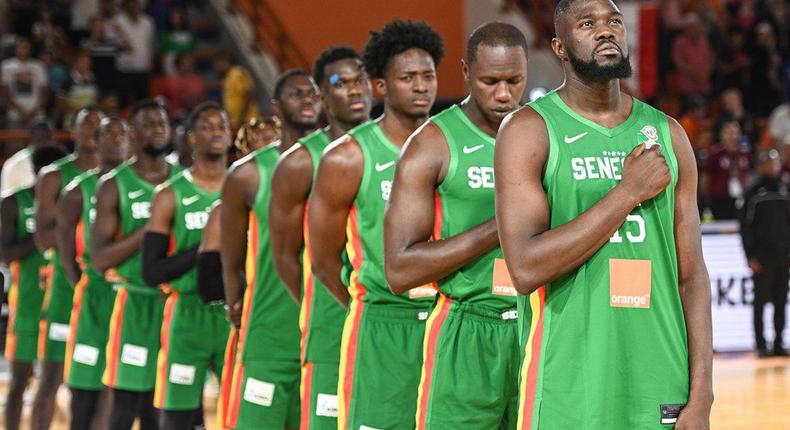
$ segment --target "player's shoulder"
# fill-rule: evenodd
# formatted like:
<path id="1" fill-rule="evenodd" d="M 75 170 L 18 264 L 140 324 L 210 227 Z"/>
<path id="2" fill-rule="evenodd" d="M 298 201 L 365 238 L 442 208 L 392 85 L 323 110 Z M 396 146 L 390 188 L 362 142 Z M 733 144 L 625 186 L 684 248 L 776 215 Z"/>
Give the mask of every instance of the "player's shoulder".
<path id="1" fill-rule="evenodd" d="M 348 133 L 331 142 L 325 149 L 320 161 L 321 165 L 344 167 L 357 164 L 360 162 L 362 155 L 362 150 L 356 136 Z"/>
<path id="2" fill-rule="evenodd" d="M 311 154 L 307 147 L 301 143 L 298 142 L 284 152 L 282 154 L 277 164 L 277 170 L 285 172 L 297 172 L 301 171 L 312 170 L 313 162 Z"/>

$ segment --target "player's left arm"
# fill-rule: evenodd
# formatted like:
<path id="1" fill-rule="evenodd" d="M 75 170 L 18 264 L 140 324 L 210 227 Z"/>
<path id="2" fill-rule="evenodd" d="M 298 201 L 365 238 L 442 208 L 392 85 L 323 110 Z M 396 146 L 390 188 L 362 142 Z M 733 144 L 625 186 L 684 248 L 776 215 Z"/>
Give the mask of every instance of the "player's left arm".
<path id="1" fill-rule="evenodd" d="M 56 227 L 55 234 L 57 245 L 59 252 L 60 263 L 68 280 L 73 287 L 77 284 L 82 274 L 80 267 L 76 260 L 76 229 L 79 222 L 83 203 L 82 193 L 79 187 L 70 187 L 65 190 L 63 194 L 56 204 Z"/>
<path id="2" fill-rule="evenodd" d="M 709 429 L 709 418 L 713 400 L 712 379 L 712 336 L 710 283 L 702 252 L 699 214 L 697 204 L 697 169 L 693 152 L 688 138 L 684 130 L 674 119 L 670 119 L 672 144 L 678 163 L 678 180 L 675 190 L 675 220 L 674 230 L 678 262 L 679 289 L 684 312 L 688 335 L 689 367 L 690 388 L 688 402 L 679 417 L 675 427 L 678 430 L 693 430 Z"/>
<path id="3" fill-rule="evenodd" d="M 313 164 L 309 152 L 301 145 L 297 145 L 284 153 L 274 170 L 271 181 L 271 194 L 269 210 L 269 228 L 274 266 L 290 293 L 297 302 L 301 302 L 302 265 L 300 257 L 304 246 L 304 222 L 306 205 L 312 184 Z"/>
<path id="4" fill-rule="evenodd" d="M 151 210 L 151 215 L 145 228 L 142 245 L 142 275 L 145 282 L 150 286 L 157 286 L 181 276 L 196 265 L 197 246 L 188 249 L 173 255 L 168 255 L 171 232 L 176 210 L 176 199 L 172 188 L 166 187 L 155 194 L 152 201 Z"/>

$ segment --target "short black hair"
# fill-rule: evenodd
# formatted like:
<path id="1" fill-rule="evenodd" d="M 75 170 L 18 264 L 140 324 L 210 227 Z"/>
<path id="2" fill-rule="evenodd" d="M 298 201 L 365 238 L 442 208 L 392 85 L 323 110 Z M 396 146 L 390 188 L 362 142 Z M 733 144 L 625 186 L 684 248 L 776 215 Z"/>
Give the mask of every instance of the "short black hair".
<path id="1" fill-rule="evenodd" d="M 346 59 L 357 59 L 361 60 L 360 54 L 352 48 L 348 46 L 331 46 L 322 52 L 315 61 L 313 69 L 313 78 L 316 84 L 320 86 L 326 76 L 325 71 L 326 66 L 334 62 Z"/>
<path id="2" fill-rule="evenodd" d="M 195 132 L 195 126 L 196 122 L 199 117 L 204 111 L 211 110 L 217 110 L 221 112 L 225 115 L 226 114 L 222 106 L 215 102 L 211 101 L 207 101 L 199 104 L 191 111 L 188 117 L 186 125 L 188 131 Z"/>
<path id="3" fill-rule="evenodd" d="M 160 110 L 166 113 L 167 112 L 165 108 L 161 103 L 154 99 L 147 98 L 141 100 L 137 102 L 131 107 L 129 119 L 132 121 L 136 118 L 138 114 L 142 113 L 142 111 L 150 109 L 155 109 Z"/>
<path id="4" fill-rule="evenodd" d="M 467 42 L 466 57 L 468 63 L 473 63 L 476 59 L 477 51 L 480 46 L 485 46 L 494 47 L 498 46 L 511 47 L 518 47 L 522 48 L 526 56 L 528 56 L 528 47 L 526 39 L 523 33 L 516 27 L 510 24 L 499 22 L 490 22 L 477 27 L 471 34 Z"/>
<path id="5" fill-rule="evenodd" d="M 423 49 L 433 58 L 434 63 L 437 67 L 444 55 L 443 41 L 440 35 L 424 22 L 405 21 L 397 19 L 385 25 L 381 31 L 370 31 L 371 37 L 364 49 L 363 56 L 364 65 L 369 75 L 374 78 L 382 78 L 390 59 L 396 55 L 413 48 Z"/>
<path id="6" fill-rule="evenodd" d="M 61 158 L 67 155 L 60 147 L 54 146 L 43 146 L 45 147 L 38 148 L 33 151 L 31 158 L 34 170 L 37 173 L 44 167 L 51 164 Z"/>
<path id="7" fill-rule="evenodd" d="M 273 90 L 273 99 L 278 101 L 282 101 L 281 97 L 284 90 L 285 86 L 289 80 L 293 77 L 300 76 L 305 76 L 309 78 L 310 74 L 306 70 L 302 69 L 289 69 L 278 76 L 275 82 Z"/>

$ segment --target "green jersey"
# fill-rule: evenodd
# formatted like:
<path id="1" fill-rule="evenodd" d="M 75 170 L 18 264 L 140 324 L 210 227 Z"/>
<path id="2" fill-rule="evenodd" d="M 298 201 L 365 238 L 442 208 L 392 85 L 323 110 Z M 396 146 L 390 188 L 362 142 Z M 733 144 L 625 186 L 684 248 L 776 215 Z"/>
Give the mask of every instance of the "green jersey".
<path id="1" fill-rule="evenodd" d="M 38 332 L 39 320 L 39 314 L 44 298 L 44 292 L 40 284 L 40 270 L 47 262 L 42 252 L 34 250 L 24 258 L 11 262 L 10 267 L 12 278 L 12 287 L 9 302 L 14 310 L 22 310 L 25 314 L 33 312 L 35 316 L 24 318 L 15 318 L 16 323 L 9 321 L 9 325 L 14 327 L 15 332 L 34 334 Z M 35 233 L 35 221 L 34 216 L 36 207 L 33 186 L 12 191 L 7 198 L 14 197 L 17 207 L 16 239 L 20 241 L 27 240 Z"/>
<path id="2" fill-rule="evenodd" d="M 302 336 L 303 361 L 337 362 L 339 358 L 341 338 L 346 311 L 332 296 L 312 271 L 307 222 L 307 217 L 305 212 L 304 229 L 305 247 L 302 260 L 303 274 L 303 297 L 299 320 Z M 329 137 L 324 131 L 319 130 L 304 138 L 300 142 L 308 152 L 312 160 L 313 168 L 313 182 L 316 176 L 319 162 L 324 149 L 331 143 Z"/>
<path id="3" fill-rule="evenodd" d="M 176 254 L 198 246 L 202 239 L 203 231 L 208 220 L 209 214 L 215 203 L 220 197 L 220 192 L 210 192 L 195 184 L 190 170 L 184 170 L 183 172 L 160 185 L 161 188 L 170 187 L 173 193 L 175 204 L 175 211 L 171 226 L 171 253 Z M 182 294 L 197 294 L 197 267 L 193 267 L 183 275 L 169 282 L 168 287 L 172 290 L 178 291 Z"/>
<path id="4" fill-rule="evenodd" d="M 291 296 L 274 268 L 270 242 L 268 219 L 272 172 L 281 155 L 276 146 L 268 146 L 255 151 L 237 162 L 238 166 L 252 159 L 258 171 L 259 183 L 250 215 L 249 226 L 249 238 L 246 269 L 247 285 L 244 295 L 242 321 L 238 344 L 243 345 L 243 360 L 267 360 L 298 361 L 300 336 L 298 323 L 299 307 Z"/>
<path id="5" fill-rule="evenodd" d="M 131 235 L 146 224 L 151 215 L 151 202 L 155 186 L 138 175 L 132 164 L 134 160 L 129 160 L 112 170 L 104 176 L 103 181 L 114 178 L 118 189 L 118 210 L 120 225 L 119 234 L 124 237 Z M 107 274 L 109 280 L 119 283 L 128 290 L 145 294 L 159 295 L 159 292 L 147 286 L 142 278 L 142 259 L 141 252 L 137 251 Z M 184 169 L 179 165 L 170 165 L 170 180 L 178 175 Z"/>
<path id="6" fill-rule="evenodd" d="M 555 91 L 529 104 L 546 122 L 550 147 L 543 183 L 550 209 L 550 228 L 556 228 L 582 215 L 615 187 L 622 177 L 624 159 L 639 143 L 660 144 L 672 176 L 671 184 L 656 197 L 637 206 L 614 235 L 591 257 L 574 270 L 550 283 L 529 297 L 519 296 L 520 306 L 531 308 L 530 321 L 525 318 L 526 356 L 522 371 L 522 428 L 548 428 L 607 429 L 662 428 L 662 405 L 686 403 L 689 389 L 688 349 L 684 313 L 678 288 L 678 269 L 674 233 L 674 197 L 679 168 L 672 147 L 669 124 L 665 114 L 635 99 L 630 116 L 616 128 L 605 128 L 577 114 L 564 103 Z"/>
<path id="7" fill-rule="evenodd" d="M 445 178 L 436 190 L 436 220 L 434 238 L 446 239 L 463 233 L 494 218 L 494 158 L 495 138 L 482 131 L 470 120 L 459 106 L 455 105 L 430 119 L 440 128 L 446 139 L 451 157 Z M 497 247 L 438 282 L 439 289 L 452 299 L 483 305 L 497 311 L 513 310 L 516 306 L 516 292 L 509 280 L 502 256 L 501 248 Z"/>
<path id="8" fill-rule="evenodd" d="M 63 195 L 75 189 L 79 188 L 82 198 L 82 207 L 80 215 L 80 220 L 76 228 L 75 245 L 76 252 L 75 256 L 80 263 L 81 268 L 88 277 L 91 283 L 98 282 L 105 282 L 104 277 L 94 270 L 90 262 L 90 233 L 91 227 L 95 219 L 95 213 L 96 191 L 99 175 L 99 169 L 97 168 L 84 172 L 78 176 L 64 188 Z"/>
<path id="9" fill-rule="evenodd" d="M 48 167 L 61 173 L 61 181 L 60 192 L 79 175 L 84 172 L 75 164 L 76 154 L 70 154 L 54 162 Z M 68 281 L 60 263 L 59 257 L 56 247 L 50 260 L 53 267 L 52 278 L 51 282 L 53 287 L 61 287 L 70 289 L 72 288 Z"/>
<path id="10" fill-rule="evenodd" d="M 401 150 L 387 138 L 376 122 L 369 121 L 348 132 L 359 145 L 363 154 L 363 176 L 347 221 L 347 239 L 346 252 L 352 268 L 349 281 L 349 290 L 352 298 L 368 303 L 381 304 L 391 304 L 409 308 L 418 307 L 423 308 L 432 303 L 435 290 L 429 287 L 419 287 L 401 295 L 395 295 L 389 289 L 384 272 L 383 221 L 385 208 L 390 195 L 396 162 Z"/>

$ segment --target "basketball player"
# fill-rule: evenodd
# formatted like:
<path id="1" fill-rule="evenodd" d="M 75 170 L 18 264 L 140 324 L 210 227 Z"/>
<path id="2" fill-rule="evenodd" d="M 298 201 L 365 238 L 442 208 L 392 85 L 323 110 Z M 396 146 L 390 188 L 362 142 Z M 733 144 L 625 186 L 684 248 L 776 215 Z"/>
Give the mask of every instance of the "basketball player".
<path id="1" fill-rule="evenodd" d="M 30 186 L 16 190 L 12 190 L 0 200 L 0 261 L 8 264 L 11 272 L 11 279 L 9 295 L 9 312 L 6 333 L 5 356 L 10 365 L 11 378 L 8 385 L 4 415 L 6 428 L 10 430 L 18 430 L 20 426 L 23 396 L 33 372 L 33 364 L 36 360 L 39 334 L 39 324 L 44 296 L 40 274 L 48 262 L 41 251 L 37 250 L 33 238 L 35 227 L 35 204 L 34 187 Z M 63 157 L 65 153 L 58 147 L 43 146 L 34 149 L 31 156 L 35 174 L 42 168 Z"/>
<path id="2" fill-rule="evenodd" d="M 45 297 L 43 316 L 45 322 L 42 326 L 43 349 L 39 351 L 39 357 L 42 361 L 42 371 L 41 378 L 33 405 L 32 428 L 36 430 L 45 430 L 49 428 L 53 416 L 57 390 L 63 380 L 63 365 L 68 328 L 72 306 L 73 290 L 64 273 L 58 256 L 55 250 L 50 261 L 50 269 L 51 276 Z M 56 225 L 56 204 L 64 187 L 80 174 L 97 166 L 98 158 L 96 153 L 95 132 L 103 115 L 97 108 L 91 106 L 82 109 L 76 114 L 74 132 L 75 152 L 61 159 L 41 170 L 35 189 L 37 205 L 35 221 L 37 227 L 34 236 L 37 248 L 43 252 L 56 249 L 55 229 Z"/>
<path id="3" fill-rule="evenodd" d="M 500 248 L 494 216 L 494 186 L 493 169 L 495 136 L 501 122 L 507 114 L 517 108 L 525 88 L 527 76 L 527 43 L 522 33 L 514 26 L 502 23 L 489 23 L 477 28 L 469 37 L 462 70 L 470 94 L 465 100 L 435 116 L 415 133 L 406 144 L 396 169 L 392 192 L 384 223 L 385 268 L 391 291 L 397 295 L 438 279 L 439 299 L 426 325 L 423 366 L 416 415 L 418 429 L 471 428 L 514 429 L 516 424 L 520 356 L 515 291 L 510 283 Z"/>
<path id="4" fill-rule="evenodd" d="M 161 347 L 157 363 L 157 376 L 154 398 L 154 407 L 163 410 L 161 428 L 166 430 L 187 429 L 203 426 L 202 394 L 206 372 L 211 369 L 219 378 L 222 372 L 225 344 L 230 330 L 221 305 L 203 303 L 197 293 L 197 278 L 195 269 L 197 249 L 211 208 L 220 197 L 220 191 L 226 170 L 226 156 L 231 140 L 227 115 L 221 107 L 214 103 L 202 103 L 193 110 L 188 119 L 187 140 L 194 151 L 195 160 L 193 166 L 158 187 L 151 205 L 151 215 L 145 228 L 142 250 L 142 273 L 144 281 L 151 286 L 165 284 L 169 293 L 165 307 L 161 333 Z"/>
<path id="5" fill-rule="evenodd" d="M 426 319 L 434 299 L 435 290 L 428 288 L 413 289 L 409 294 L 397 295 L 390 291 L 384 276 L 382 235 L 384 209 L 390 194 L 395 165 L 402 145 L 413 131 L 427 120 L 437 89 L 436 67 L 443 55 L 442 39 L 427 24 L 395 20 L 378 32 L 373 32 L 363 54 L 365 66 L 377 91 L 384 96 L 384 114 L 355 128 L 329 146 L 320 162 L 314 188 L 309 201 L 308 217 L 310 245 L 314 273 L 342 305 L 350 307 L 342 337 L 338 389 L 338 428 L 342 430 L 364 428 L 393 429 L 413 429 L 417 390 L 422 354 L 422 341 Z M 340 277 L 344 267 L 344 247 L 352 267 L 347 289 Z"/>
<path id="6" fill-rule="evenodd" d="M 239 329 L 236 361 L 225 423 L 227 427 L 237 429 L 297 429 L 300 421 L 299 402 L 299 348 L 298 305 L 278 276 L 273 266 L 268 221 L 271 175 L 280 156 L 301 138 L 315 130 L 321 107 L 317 87 L 307 72 L 302 70 L 291 70 L 282 74 L 276 81 L 273 96 L 273 107 L 278 117 L 282 119 L 281 140 L 238 160 L 233 166 L 223 187 L 221 252 L 225 293 L 229 319 Z"/>
<path id="7" fill-rule="evenodd" d="M 275 169 L 272 178 L 269 222 L 274 265 L 283 281 L 296 296 L 301 298 L 300 327 L 302 335 L 301 352 L 302 375 L 301 380 L 301 429 L 337 429 L 337 379 L 342 328 L 346 311 L 328 292 L 313 275 L 310 266 L 310 257 L 305 245 L 306 205 L 320 157 L 327 145 L 353 127 L 369 119 L 371 104 L 371 88 L 359 54 L 349 47 L 336 46 L 325 49 L 315 62 L 313 76 L 321 91 L 321 97 L 328 122 L 328 126 L 301 139 L 298 144 L 284 154 Z"/>
<path id="8" fill-rule="evenodd" d="M 105 366 L 105 348 L 108 338 L 108 328 L 115 295 L 112 285 L 104 277 L 90 266 L 90 228 L 95 218 L 95 194 L 98 178 L 126 160 L 128 152 L 128 131 L 126 123 L 118 117 L 102 118 L 96 133 L 99 166 L 82 174 L 66 186 L 57 205 L 57 226 L 56 235 L 61 263 L 65 274 L 75 291 L 65 358 L 64 373 L 65 381 L 71 390 L 71 429 L 109 428 L 111 406 L 110 393 L 102 383 L 102 376 Z"/>
<path id="9" fill-rule="evenodd" d="M 497 219 L 502 248 L 522 306 L 531 308 L 530 319 L 523 319 L 525 342 L 519 429 L 554 428 L 595 429 L 708 429 L 712 400 L 710 286 L 701 252 L 698 209 L 696 204 L 697 170 L 691 146 L 683 129 L 673 118 L 620 91 L 620 80 L 631 75 L 623 17 L 615 4 L 607 0 L 561 0 L 556 8 L 553 52 L 561 59 L 566 79 L 561 87 L 511 115 L 500 127 L 495 158 Z"/>
<path id="10" fill-rule="evenodd" d="M 163 310 L 161 294 L 147 286 L 142 278 L 141 255 L 143 228 L 150 215 L 150 204 L 155 186 L 181 171 L 180 166 L 174 166 L 166 162 L 169 122 L 165 108 L 154 100 L 145 99 L 132 106 L 130 117 L 133 137 L 130 144 L 136 156 L 101 178 L 97 188 L 96 218 L 92 227 L 91 260 L 94 269 L 104 274 L 117 291 L 109 327 L 108 341 L 106 347 L 106 365 L 101 381 L 113 391 L 113 406 L 111 414 L 111 429 L 130 430 L 135 418 L 139 418 L 141 430 L 156 429 L 158 425 L 153 405 L 153 394 Z"/>

